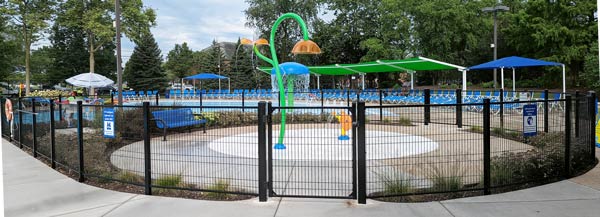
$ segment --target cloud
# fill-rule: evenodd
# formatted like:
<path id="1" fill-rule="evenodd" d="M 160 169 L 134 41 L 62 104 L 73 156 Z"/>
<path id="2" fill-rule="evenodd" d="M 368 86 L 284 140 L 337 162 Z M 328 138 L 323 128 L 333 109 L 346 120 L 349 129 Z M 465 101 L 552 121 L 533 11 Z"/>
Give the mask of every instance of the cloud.
<path id="1" fill-rule="evenodd" d="M 219 41 L 236 41 L 238 37 L 252 37 L 253 33 L 252 29 L 245 27 L 246 18 L 243 10 L 247 9 L 247 4 L 242 0 L 230 0 L 226 1 L 218 0 L 205 0 L 201 1 L 185 0 L 172 1 L 155 0 L 144 1 L 145 5 L 156 10 L 157 16 L 157 26 L 151 29 L 164 57 L 176 44 L 181 44 L 186 41 L 189 47 L 194 50 L 200 50 L 211 45 L 212 41 L 215 39 Z M 123 55 L 132 55 L 124 50 L 132 51 L 135 45 L 124 40 L 123 47 Z"/>

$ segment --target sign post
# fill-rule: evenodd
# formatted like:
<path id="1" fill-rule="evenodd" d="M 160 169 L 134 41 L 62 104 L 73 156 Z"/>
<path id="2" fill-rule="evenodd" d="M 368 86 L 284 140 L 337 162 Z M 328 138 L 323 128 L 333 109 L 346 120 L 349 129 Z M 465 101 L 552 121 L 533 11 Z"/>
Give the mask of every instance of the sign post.
<path id="1" fill-rule="evenodd" d="M 534 104 L 531 104 L 523 106 L 523 131 L 524 137 L 528 137 L 535 136 L 537 133 L 537 106 Z"/>
<path id="2" fill-rule="evenodd" d="M 115 134 L 114 115 L 114 108 L 104 108 L 103 112 L 104 128 L 103 127 L 104 138 L 115 138 Z"/>

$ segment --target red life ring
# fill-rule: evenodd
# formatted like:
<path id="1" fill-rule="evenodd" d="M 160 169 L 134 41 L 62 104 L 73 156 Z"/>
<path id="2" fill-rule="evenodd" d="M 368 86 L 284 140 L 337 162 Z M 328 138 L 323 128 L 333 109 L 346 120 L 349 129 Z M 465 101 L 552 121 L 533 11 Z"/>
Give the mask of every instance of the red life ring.
<path id="1" fill-rule="evenodd" d="M 8 121 L 12 121 L 13 117 L 13 113 L 11 100 L 10 99 L 6 99 L 5 106 L 5 112 L 7 120 Z"/>

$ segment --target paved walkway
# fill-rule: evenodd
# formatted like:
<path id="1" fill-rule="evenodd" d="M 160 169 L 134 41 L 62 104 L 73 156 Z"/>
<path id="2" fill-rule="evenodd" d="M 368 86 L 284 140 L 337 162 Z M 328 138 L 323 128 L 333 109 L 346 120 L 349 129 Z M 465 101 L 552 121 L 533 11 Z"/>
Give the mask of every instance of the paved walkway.
<path id="1" fill-rule="evenodd" d="M 53 170 L 2 139 L 4 171 L 4 186 L 5 212 L 6 216 L 83 216 L 87 217 L 98 216 L 147 216 L 206 216 L 231 217 L 278 216 L 292 217 L 323 216 L 329 217 L 342 216 L 427 216 L 454 217 L 517 216 L 542 216 L 547 217 L 558 216 L 596 217 L 600 211 L 600 167 L 581 177 L 534 188 L 502 194 L 488 196 L 467 198 L 439 202 L 419 203 L 386 203 L 369 200 L 367 205 L 356 205 L 354 201 L 342 200 L 271 198 L 269 202 L 260 203 L 255 199 L 233 202 L 208 201 L 129 194 L 102 189 L 79 183 Z"/>

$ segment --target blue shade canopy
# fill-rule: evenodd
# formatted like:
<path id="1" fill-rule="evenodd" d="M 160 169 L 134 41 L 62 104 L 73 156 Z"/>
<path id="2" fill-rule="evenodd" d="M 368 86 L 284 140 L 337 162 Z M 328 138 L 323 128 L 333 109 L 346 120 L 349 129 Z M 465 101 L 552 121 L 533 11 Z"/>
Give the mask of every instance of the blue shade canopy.
<path id="1" fill-rule="evenodd" d="M 472 70 L 484 70 L 489 69 L 510 68 L 533 67 L 538 66 L 561 66 L 561 63 L 552 62 L 540 60 L 521 57 L 516 56 L 507 57 L 503 58 L 493 61 L 474 66 L 467 69 Z"/>
<path id="2" fill-rule="evenodd" d="M 293 62 L 288 62 L 280 64 L 279 65 L 281 74 L 292 75 L 293 75 L 309 74 L 309 68 L 299 63 Z M 276 74 L 275 69 L 274 67 L 271 71 L 272 75 Z"/>
<path id="3" fill-rule="evenodd" d="M 215 74 L 209 73 L 202 73 L 198 74 L 190 76 L 183 78 L 186 80 L 202 80 L 219 79 L 227 79 L 228 77 L 223 76 Z"/>

